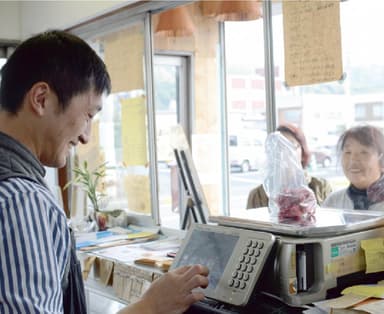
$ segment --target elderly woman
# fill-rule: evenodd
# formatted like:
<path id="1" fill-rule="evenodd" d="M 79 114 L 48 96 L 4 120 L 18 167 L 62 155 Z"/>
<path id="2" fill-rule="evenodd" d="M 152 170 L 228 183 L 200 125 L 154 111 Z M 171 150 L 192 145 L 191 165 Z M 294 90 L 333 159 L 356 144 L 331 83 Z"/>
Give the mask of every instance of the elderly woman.
<path id="1" fill-rule="evenodd" d="M 347 188 L 335 192 L 329 195 L 322 205 L 322 207 L 330 207 L 344 209 L 357 209 L 384 210 L 384 181 L 383 176 L 384 160 L 383 156 L 384 150 L 384 137 L 382 133 L 378 128 L 371 126 L 358 126 L 349 129 L 342 134 L 338 142 L 338 149 L 340 153 L 343 171 L 350 183 Z"/>
<path id="2" fill-rule="evenodd" d="M 296 150 L 297 157 L 301 162 L 302 166 L 304 170 L 308 165 L 310 160 L 310 153 L 306 141 L 305 137 L 302 131 L 298 128 L 293 125 L 289 124 L 282 124 L 276 129 L 283 135 L 293 144 Z M 332 190 L 330 185 L 325 179 L 313 177 L 306 174 L 306 179 L 309 187 L 314 193 L 318 204 L 321 204 Z M 246 209 L 251 209 L 249 208 L 268 207 L 268 197 L 264 189 L 263 185 L 259 185 L 259 186 L 250 191 L 248 198 Z"/>

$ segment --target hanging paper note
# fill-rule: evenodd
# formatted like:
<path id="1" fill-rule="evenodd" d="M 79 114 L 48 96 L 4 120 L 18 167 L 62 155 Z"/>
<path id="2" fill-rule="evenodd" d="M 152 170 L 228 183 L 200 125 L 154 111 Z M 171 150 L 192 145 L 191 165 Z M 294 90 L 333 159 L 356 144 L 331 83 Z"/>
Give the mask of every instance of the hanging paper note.
<path id="1" fill-rule="evenodd" d="M 124 180 L 125 186 L 125 191 L 128 198 L 128 207 L 130 211 L 146 214 L 150 214 L 151 212 L 150 190 L 150 186 L 149 177 L 144 175 L 127 175 Z"/>
<path id="2" fill-rule="evenodd" d="M 112 93 L 127 91 L 140 90 L 144 89 L 143 66 L 144 44 L 144 33 L 142 24 L 138 25 L 134 25 L 125 30 L 106 36 L 104 43 L 104 60 L 107 66 L 108 71 L 111 77 L 112 83 Z"/>
<path id="3" fill-rule="evenodd" d="M 145 97 L 136 97 L 138 98 L 125 99 L 121 101 L 121 109 L 122 117 L 121 122 L 123 157 L 124 166 L 145 166 L 147 163 L 146 126 L 145 120 L 146 114 Z"/>
<path id="4" fill-rule="evenodd" d="M 311 84 L 340 80 L 342 77 L 341 33 L 340 26 L 340 2 L 334 1 L 283 1 L 284 44 L 285 50 L 285 81 L 288 86 L 293 86 Z"/>

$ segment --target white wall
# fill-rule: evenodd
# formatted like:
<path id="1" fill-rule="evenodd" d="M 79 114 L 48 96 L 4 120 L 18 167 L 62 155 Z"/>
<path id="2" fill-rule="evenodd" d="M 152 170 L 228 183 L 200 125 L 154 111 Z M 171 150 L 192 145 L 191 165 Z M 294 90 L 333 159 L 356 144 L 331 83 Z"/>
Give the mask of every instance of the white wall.
<path id="1" fill-rule="evenodd" d="M 20 5 L 18 1 L 0 1 L 0 39 L 8 39 L 12 40 L 16 39 L 20 39 L 21 34 L 20 27 L 20 20 L 19 7 Z"/>
<path id="2" fill-rule="evenodd" d="M 45 30 L 55 28 L 62 29 L 76 24 L 106 12 L 112 9 L 117 8 L 136 1 L 125 1 L 121 0 L 109 1 L 98 0 L 92 1 L 73 1 L 69 0 L 63 1 L 0 1 L 0 39 L 24 39 L 32 35 Z"/>

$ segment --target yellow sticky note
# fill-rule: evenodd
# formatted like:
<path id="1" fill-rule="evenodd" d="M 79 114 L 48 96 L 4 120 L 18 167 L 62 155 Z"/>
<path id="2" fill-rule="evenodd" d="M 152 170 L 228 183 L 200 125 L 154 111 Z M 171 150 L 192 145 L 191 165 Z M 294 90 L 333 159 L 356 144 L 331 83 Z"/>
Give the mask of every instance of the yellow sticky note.
<path id="1" fill-rule="evenodd" d="M 375 284 L 373 285 L 358 285 L 352 286 L 347 288 L 342 291 L 342 294 L 353 294 L 363 296 L 379 298 L 384 298 L 384 286 Z"/>
<path id="2" fill-rule="evenodd" d="M 147 148 L 146 117 L 146 103 L 144 97 L 138 97 L 134 98 L 121 100 L 121 133 L 122 143 L 121 143 L 123 150 L 123 161 L 125 166 L 145 166 L 147 163 Z"/>
<path id="3" fill-rule="evenodd" d="M 375 238 L 363 240 L 361 240 L 361 246 L 365 251 L 370 250 L 380 251 L 384 252 L 384 237 L 380 237 L 382 238 Z"/>
<path id="4" fill-rule="evenodd" d="M 366 273 L 372 273 L 377 272 L 384 271 L 384 238 L 372 238 L 374 239 L 361 240 L 361 247 L 365 250 L 366 265 Z"/>
<path id="5" fill-rule="evenodd" d="M 373 273 L 377 272 L 384 271 L 384 252 L 376 251 L 367 251 L 366 254 L 366 262 L 367 264 L 366 269 L 366 273 Z"/>

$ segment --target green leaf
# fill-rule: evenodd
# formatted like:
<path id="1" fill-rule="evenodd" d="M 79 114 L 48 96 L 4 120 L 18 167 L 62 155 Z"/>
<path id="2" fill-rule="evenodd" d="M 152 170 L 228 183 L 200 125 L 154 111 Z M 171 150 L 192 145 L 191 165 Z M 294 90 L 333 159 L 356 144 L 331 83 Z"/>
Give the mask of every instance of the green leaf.
<path id="1" fill-rule="evenodd" d="M 80 183 L 85 191 L 93 206 L 96 212 L 99 210 L 99 205 L 98 203 L 103 195 L 104 196 L 106 195 L 100 192 L 99 196 L 97 192 L 97 188 L 100 179 L 106 176 L 106 169 L 107 161 L 98 166 L 92 171 L 89 170 L 87 161 L 84 161 L 82 166 L 80 165 L 73 168 L 72 171 L 75 175 L 73 179 L 65 184 L 64 189 L 67 189 L 70 185 Z"/>

